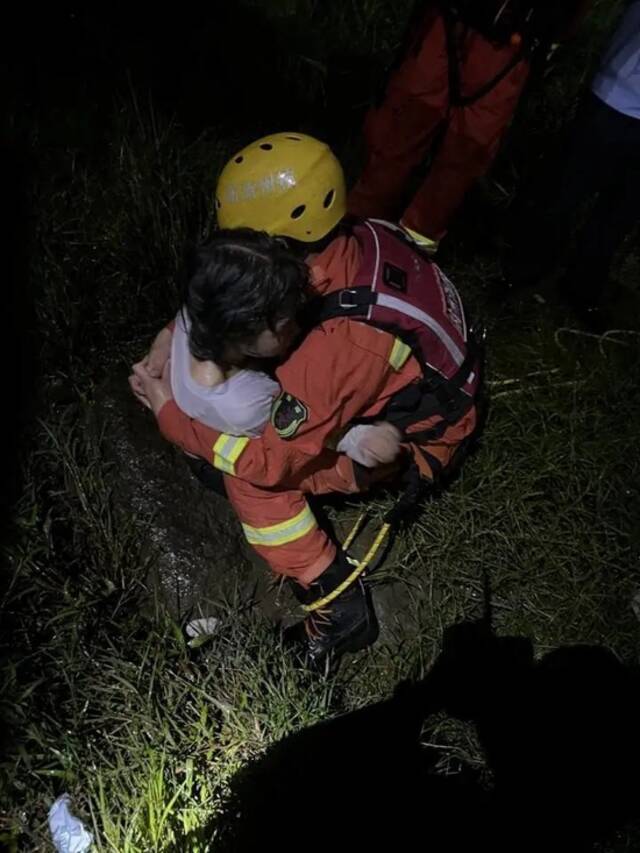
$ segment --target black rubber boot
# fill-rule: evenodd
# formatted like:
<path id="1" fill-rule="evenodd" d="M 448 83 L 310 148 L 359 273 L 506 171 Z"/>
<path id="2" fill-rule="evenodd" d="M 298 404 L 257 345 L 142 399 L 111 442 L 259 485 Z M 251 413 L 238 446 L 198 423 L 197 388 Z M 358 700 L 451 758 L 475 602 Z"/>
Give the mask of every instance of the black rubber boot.
<path id="1" fill-rule="evenodd" d="M 369 593 L 360 577 L 328 604 L 310 612 L 304 622 L 293 628 L 288 636 L 289 640 L 303 640 L 306 646 L 307 663 L 315 669 L 329 668 L 343 653 L 358 651 L 374 643 L 379 633 L 378 623 Z M 301 604 L 307 606 L 326 597 L 353 572 L 355 565 L 342 550 L 334 561 L 317 580 L 306 589 L 296 583 L 292 584 L 294 593 Z"/>

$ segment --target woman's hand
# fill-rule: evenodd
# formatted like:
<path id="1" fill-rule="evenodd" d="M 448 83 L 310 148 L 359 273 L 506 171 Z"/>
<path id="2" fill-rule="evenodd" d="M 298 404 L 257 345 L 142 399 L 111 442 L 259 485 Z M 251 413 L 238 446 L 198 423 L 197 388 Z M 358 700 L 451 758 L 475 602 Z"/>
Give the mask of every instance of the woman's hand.
<path id="1" fill-rule="evenodd" d="M 166 359 L 160 378 L 155 377 L 150 374 L 146 359 L 132 366 L 133 373 L 129 378 L 129 383 L 135 395 L 147 408 L 151 409 L 156 416 L 166 403 L 173 399 L 170 381 L 170 361 Z"/>
<path id="2" fill-rule="evenodd" d="M 128 377 L 129 384 L 134 395 L 138 400 L 141 403 L 147 408 L 151 409 L 151 405 L 145 394 L 144 387 L 139 377 L 135 372 L 135 369 L 139 366 L 144 366 L 144 362 L 141 362 L 131 368 L 134 372 Z"/>
<path id="3" fill-rule="evenodd" d="M 141 363 L 147 370 L 150 376 L 154 378 L 161 378 L 171 352 L 172 332 L 169 328 L 165 327 L 158 334 L 154 340 L 148 353 Z"/>

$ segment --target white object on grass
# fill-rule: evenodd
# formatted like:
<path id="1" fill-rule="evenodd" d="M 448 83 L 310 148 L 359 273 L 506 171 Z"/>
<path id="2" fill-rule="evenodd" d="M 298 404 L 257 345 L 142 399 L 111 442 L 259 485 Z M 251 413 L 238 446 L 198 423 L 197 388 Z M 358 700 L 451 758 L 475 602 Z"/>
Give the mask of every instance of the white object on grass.
<path id="1" fill-rule="evenodd" d="M 186 634 L 191 638 L 194 638 L 202 636 L 209 636 L 215 632 L 219 623 L 219 619 L 215 617 L 206 617 L 191 620 L 185 627 Z"/>
<path id="2" fill-rule="evenodd" d="M 56 853 L 86 853 L 91 847 L 93 840 L 92 834 L 88 832 L 81 820 L 71 814 L 69 807 L 70 799 L 69 794 L 64 794 L 56 799 L 49 811 L 48 817 L 49 827 Z"/>

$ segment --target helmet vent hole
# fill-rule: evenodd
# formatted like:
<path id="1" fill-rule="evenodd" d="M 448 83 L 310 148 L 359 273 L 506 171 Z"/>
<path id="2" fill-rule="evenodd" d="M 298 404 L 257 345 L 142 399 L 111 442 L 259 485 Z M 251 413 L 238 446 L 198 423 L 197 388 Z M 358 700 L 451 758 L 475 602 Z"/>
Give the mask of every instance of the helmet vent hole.
<path id="1" fill-rule="evenodd" d="M 237 156 L 234 161 L 235 163 L 239 164 L 243 162 L 244 158 L 243 156 Z"/>
<path id="2" fill-rule="evenodd" d="M 333 203 L 335 196 L 335 190 L 331 189 L 326 195 L 323 202 L 323 206 L 325 209 L 329 209 Z"/>
<path id="3" fill-rule="evenodd" d="M 302 141 L 301 138 L 302 137 L 297 136 L 289 135 L 285 137 L 286 139 L 296 141 Z"/>
<path id="4" fill-rule="evenodd" d="M 216 209 L 220 209 L 221 207 L 221 203 L 219 198 L 216 198 L 215 201 L 215 205 Z"/>
<path id="5" fill-rule="evenodd" d="M 262 143 L 259 147 L 263 150 L 272 150 L 273 146 L 272 144 L 268 143 Z"/>
<path id="6" fill-rule="evenodd" d="M 291 213 L 291 219 L 295 220 L 300 218 L 304 213 L 306 209 L 306 205 L 298 205 Z"/>

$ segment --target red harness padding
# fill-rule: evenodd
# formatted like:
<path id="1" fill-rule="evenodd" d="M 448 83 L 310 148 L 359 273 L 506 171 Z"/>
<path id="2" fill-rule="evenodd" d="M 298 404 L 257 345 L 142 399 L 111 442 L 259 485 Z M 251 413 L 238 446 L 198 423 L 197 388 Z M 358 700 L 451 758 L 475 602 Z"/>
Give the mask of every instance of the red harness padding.
<path id="1" fill-rule="evenodd" d="M 350 317 L 395 334 L 411 347 L 423 370 L 424 379 L 400 391 L 387 406 L 385 417 L 402 429 L 437 414 L 442 420 L 442 429 L 458 420 L 471 406 L 478 390 L 480 357 L 478 347 L 469 332 L 462 302 L 455 286 L 397 225 L 376 220 L 356 221 L 350 228 L 363 248 L 362 262 L 353 286 L 315 299 L 308 309 L 314 325 L 337 316 Z"/>

